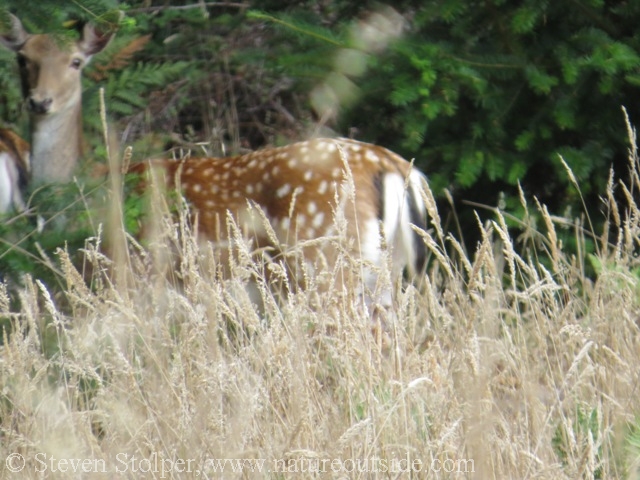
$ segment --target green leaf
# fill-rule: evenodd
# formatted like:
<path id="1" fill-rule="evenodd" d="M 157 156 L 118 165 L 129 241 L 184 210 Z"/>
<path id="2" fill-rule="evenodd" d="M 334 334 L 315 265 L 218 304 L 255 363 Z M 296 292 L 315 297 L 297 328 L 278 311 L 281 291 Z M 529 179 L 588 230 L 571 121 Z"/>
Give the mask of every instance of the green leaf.
<path id="1" fill-rule="evenodd" d="M 538 11 L 528 6 L 524 6 L 518 9 L 517 9 L 511 21 L 512 27 L 514 32 L 522 34 L 531 32 L 536 26 L 538 19 Z"/>
<path id="2" fill-rule="evenodd" d="M 529 84 L 536 93 L 543 94 L 549 94 L 552 88 L 558 85 L 559 82 L 557 77 L 544 72 L 533 65 L 530 65 L 525 68 L 525 74 Z"/>
<path id="3" fill-rule="evenodd" d="M 456 180 L 463 186 L 470 186 L 476 181 L 483 169 L 485 157 L 483 152 L 479 151 L 469 151 L 463 153 L 458 170 L 456 172 Z"/>

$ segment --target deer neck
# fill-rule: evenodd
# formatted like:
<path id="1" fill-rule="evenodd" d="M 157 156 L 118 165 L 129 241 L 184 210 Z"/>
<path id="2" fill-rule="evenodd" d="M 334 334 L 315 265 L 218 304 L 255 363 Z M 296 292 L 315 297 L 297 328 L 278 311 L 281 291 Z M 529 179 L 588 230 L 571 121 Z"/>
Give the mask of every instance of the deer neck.
<path id="1" fill-rule="evenodd" d="M 46 115 L 32 115 L 31 122 L 32 157 L 32 179 L 34 183 L 66 182 L 71 179 L 75 168 L 82 153 L 82 118 L 81 103 L 70 107 L 70 108 Z"/>

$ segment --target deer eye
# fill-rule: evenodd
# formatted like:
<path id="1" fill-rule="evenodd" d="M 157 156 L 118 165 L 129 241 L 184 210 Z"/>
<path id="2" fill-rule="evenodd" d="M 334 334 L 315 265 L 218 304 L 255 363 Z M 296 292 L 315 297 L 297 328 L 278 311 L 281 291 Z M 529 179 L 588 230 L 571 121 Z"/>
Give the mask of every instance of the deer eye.
<path id="1" fill-rule="evenodd" d="M 82 60 L 78 58 L 74 58 L 71 62 L 70 67 L 74 69 L 78 70 L 81 68 L 82 64 Z"/>

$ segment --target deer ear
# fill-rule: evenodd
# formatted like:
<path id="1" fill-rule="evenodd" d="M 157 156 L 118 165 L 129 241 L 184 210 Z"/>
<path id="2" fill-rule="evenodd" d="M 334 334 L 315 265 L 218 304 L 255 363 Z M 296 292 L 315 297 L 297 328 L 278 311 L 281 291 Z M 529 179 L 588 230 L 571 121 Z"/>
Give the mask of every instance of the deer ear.
<path id="1" fill-rule="evenodd" d="M 22 47 L 29 37 L 29 35 L 24 28 L 20 20 L 15 15 L 11 14 L 9 15 L 10 23 L 10 30 L 7 32 L 0 33 L 0 42 L 8 48 L 14 51 L 18 51 Z"/>
<path id="2" fill-rule="evenodd" d="M 106 21 L 102 22 L 97 26 L 91 23 L 85 25 L 82 32 L 82 37 L 78 43 L 79 48 L 85 55 L 89 57 L 103 50 L 115 35 L 116 32 L 121 19 L 123 15 L 122 12 L 118 12 L 117 17 L 117 21 L 113 22 Z"/>

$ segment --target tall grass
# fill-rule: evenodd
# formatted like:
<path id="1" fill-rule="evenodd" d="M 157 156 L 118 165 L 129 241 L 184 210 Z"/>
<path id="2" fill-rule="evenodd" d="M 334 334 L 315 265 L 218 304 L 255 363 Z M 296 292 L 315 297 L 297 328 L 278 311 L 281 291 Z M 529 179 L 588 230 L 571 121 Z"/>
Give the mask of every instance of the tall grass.
<path id="1" fill-rule="evenodd" d="M 428 478 L 637 478 L 640 449 L 638 439 L 640 331 L 638 240 L 640 233 L 640 210 L 635 200 L 640 185 L 633 130 L 629 184 L 612 182 L 603 197 L 610 216 L 595 256 L 567 254 L 555 233 L 559 220 L 538 204 L 546 229 L 536 234 L 535 250 L 529 257 L 517 253 L 502 214 L 482 227 L 482 239 L 472 257 L 443 232 L 434 210 L 430 232 L 421 232 L 432 255 L 428 272 L 421 285 L 397 288 L 390 322 L 382 340 L 353 283 L 346 282 L 339 292 L 319 289 L 309 277 L 306 289 L 281 295 L 268 284 L 276 276 L 288 288 L 280 262 L 253 261 L 250 243 L 241 243 L 229 275 L 222 275 L 213 246 L 200 243 L 190 231 L 184 210 L 178 218 L 160 215 L 144 248 L 120 231 L 117 216 L 108 226 L 111 256 L 104 255 L 100 236 L 86 243 L 86 271 L 80 271 L 67 252 L 60 250 L 58 260 L 67 288 L 54 291 L 36 278 L 24 278 L 17 311 L 5 286 L 0 287 L 0 316 L 10 319 L 12 330 L 5 331 L 0 356 L 0 460 L 19 453 L 27 463 L 21 474 L 9 471 L 21 462 L 16 455 L 0 470 L 5 478 Z M 317 275 L 353 277 L 358 262 L 348 258 L 332 270 Z M 243 474 L 232 469 L 239 466 L 226 463 L 224 474 L 214 459 L 245 459 Z M 74 473 L 72 459 L 85 460 L 90 473 Z M 588 262 L 599 272 L 594 280 L 583 274 Z M 627 202 L 613 204 L 615 188 Z M 172 465 L 162 459 L 183 460 Z"/>

